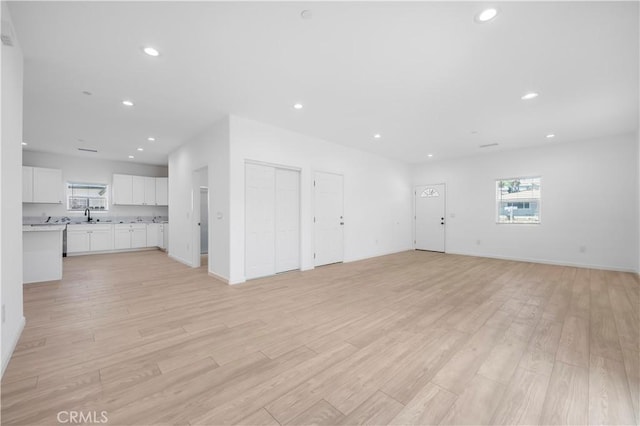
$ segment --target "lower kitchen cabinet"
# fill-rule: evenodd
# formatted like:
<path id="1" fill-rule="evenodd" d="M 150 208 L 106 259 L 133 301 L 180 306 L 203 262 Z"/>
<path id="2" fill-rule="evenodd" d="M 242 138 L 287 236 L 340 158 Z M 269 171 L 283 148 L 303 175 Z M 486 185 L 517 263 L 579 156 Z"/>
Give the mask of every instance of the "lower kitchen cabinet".
<path id="1" fill-rule="evenodd" d="M 148 223 L 147 226 L 146 239 L 146 243 L 147 247 L 155 247 L 160 246 L 160 240 L 161 224 L 157 223 Z"/>
<path id="2" fill-rule="evenodd" d="M 142 248 L 147 247 L 147 224 L 116 224 L 114 227 L 114 235 L 115 249 L 119 249 Z"/>
<path id="3" fill-rule="evenodd" d="M 78 253 L 100 252 L 153 247 L 163 248 L 166 241 L 164 233 L 166 224 L 154 223 L 135 223 L 113 224 L 94 223 L 92 224 L 75 224 L 67 226 L 67 253 L 71 254 Z"/>
<path id="4" fill-rule="evenodd" d="M 88 224 L 86 225 L 72 225 L 67 227 L 67 253 L 76 253 L 96 251 L 108 251 L 113 249 L 113 233 L 111 225 Z"/>

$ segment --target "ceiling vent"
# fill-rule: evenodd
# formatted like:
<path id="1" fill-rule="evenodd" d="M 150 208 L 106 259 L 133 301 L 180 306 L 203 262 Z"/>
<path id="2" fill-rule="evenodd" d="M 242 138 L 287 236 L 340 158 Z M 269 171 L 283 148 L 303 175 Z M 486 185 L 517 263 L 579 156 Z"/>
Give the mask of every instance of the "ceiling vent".
<path id="1" fill-rule="evenodd" d="M 88 152 L 97 153 L 98 151 L 97 149 L 83 148 L 76 148 L 80 151 L 83 151 Z"/>
<path id="2" fill-rule="evenodd" d="M 481 148 L 486 148 L 500 145 L 497 143 L 489 143 L 491 144 L 486 144 L 478 146 Z"/>

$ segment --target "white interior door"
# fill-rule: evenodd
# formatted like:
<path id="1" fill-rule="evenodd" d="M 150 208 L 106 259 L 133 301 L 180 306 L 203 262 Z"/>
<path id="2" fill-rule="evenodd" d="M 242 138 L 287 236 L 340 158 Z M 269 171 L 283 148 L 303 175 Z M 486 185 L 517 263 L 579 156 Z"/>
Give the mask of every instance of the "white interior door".
<path id="1" fill-rule="evenodd" d="M 275 230 L 276 234 L 275 249 L 275 263 L 276 273 L 299 269 L 300 263 L 300 173 L 294 170 L 280 169 L 275 169 Z"/>
<path id="2" fill-rule="evenodd" d="M 436 184 L 434 185 L 420 186 L 416 188 L 415 195 L 415 248 L 421 250 L 425 250 L 441 252 L 445 251 L 445 184 Z"/>
<path id="3" fill-rule="evenodd" d="M 316 172 L 314 181 L 315 229 L 315 265 L 317 266 L 340 262 L 342 262 L 344 257 L 344 244 L 343 240 L 344 232 L 344 216 L 343 176 L 329 173 Z"/>
<path id="4" fill-rule="evenodd" d="M 245 171 L 245 184 L 246 188 L 245 201 L 245 274 L 247 279 L 276 274 L 275 273 L 275 167 L 247 163 Z"/>

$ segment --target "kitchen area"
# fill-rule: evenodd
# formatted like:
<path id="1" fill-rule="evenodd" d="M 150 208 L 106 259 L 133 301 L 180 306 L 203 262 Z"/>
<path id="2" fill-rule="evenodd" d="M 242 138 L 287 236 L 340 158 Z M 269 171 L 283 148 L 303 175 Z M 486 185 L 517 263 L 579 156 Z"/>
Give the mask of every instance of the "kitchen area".
<path id="1" fill-rule="evenodd" d="M 82 161 L 75 158 L 67 158 L 56 162 L 65 168 L 40 167 L 41 161 L 28 161 L 30 156 L 43 157 L 47 160 L 60 160 L 48 158 L 54 154 L 26 152 L 22 170 L 23 228 L 23 280 L 25 284 L 59 280 L 63 277 L 64 257 L 146 250 L 168 250 L 168 180 L 165 167 L 128 164 L 124 166 L 114 161 L 100 160 Z M 123 170 L 128 173 L 110 173 Z"/>

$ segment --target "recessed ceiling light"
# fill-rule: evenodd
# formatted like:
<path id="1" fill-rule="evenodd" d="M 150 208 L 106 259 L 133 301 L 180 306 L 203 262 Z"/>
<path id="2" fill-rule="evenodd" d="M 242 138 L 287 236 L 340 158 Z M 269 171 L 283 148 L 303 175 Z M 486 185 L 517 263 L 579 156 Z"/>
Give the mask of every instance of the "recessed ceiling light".
<path id="1" fill-rule="evenodd" d="M 428 156 L 427 154 L 428 158 L 432 158 L 433 156 L 433 154 L 428 154 Z"/>
<path id="2" fill-rule="evenodd" d="M 376 139 L 382 138 L 381 137 L 381 135 L 379 134 L 375 134 L 372 136 Z"/>
<path id="3" fill-rule="evenodd" d="M 143 50 L 147 55 L 155 57 L 159 56 L 159 51 L 156 49 L 152 47 L 145 47 Z"/>
<path id="4" fill-rule="evenodd" d="M 28 145 L 26 142 L 22 142 L 21 145 L 24 146 Z"/>
<path id="5" fill-rule="evenodd" d="M 154 142 L 156 139 L 153 137 L 149 137 L 147 138 L 149 142 Z"/>
<path id="6" fill-rule="evenodd" d="M 313 15 L 311 10 L 302 10 L 301 15 L 302 18 L 305 19 L 312 19 Z"/>
<path id="7" fill-rule="evenodd" d="M 303 105 L 299 103 L 297 103 L 293 105 L 293 108 L 299 110 L 303 108 Z"/>
<path id="8" fill-rule="evenodd" d="M 128 158 L 130 159 L 134 159 L 134 156 L 133 155 L 129 155 Z"/>
<path id="9" fill-rule="evenodd" d="M 141 151 L 145 150 L 141 147 L 137 148 L 137 151 Z"/>
<path id="10" fill-rule="evenodd" d="M 123 99 L 122 104 L 129 107 L 131 107 L 135 104 L 132 101 L 128 100 L 124 100 Z"/>
<path id="11" fill-rule="evenodd" d="M 87 91 L 82 91 L 83 94 L 89 96 L 93 95 L 92 94 L 91 92 Z"/>
<path id="12" fill-rule="evenodd" d="M 555 134 L 550 134 L 546 135 L 546 138 L 550 139 L 555 137 Z"/>
<path id="13" fill-rule="evenodd" d="M 489 8 L 482 11 L 477 15 L 476 16 L 476 21 L 479 22 L 486 22 L 491 20 L 496 17 L 496 16 L 498 12 L 495 8 Z"/>
<path id="14" fill-rule="evenodd" d="M 521 97 L 522 100 L 530 100 L 535 98 L 538 97 L 538 93 L 532 92 L 526 94 Z"/>

